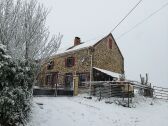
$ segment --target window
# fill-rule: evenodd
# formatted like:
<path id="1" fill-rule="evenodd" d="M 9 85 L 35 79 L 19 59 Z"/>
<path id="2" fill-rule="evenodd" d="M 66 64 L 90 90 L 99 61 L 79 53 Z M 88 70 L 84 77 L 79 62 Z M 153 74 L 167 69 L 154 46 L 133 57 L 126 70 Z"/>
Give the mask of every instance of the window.
<path id="1" fill-rule="evenodd" d="M 86 85 L 81 82 L 84 82 L 89 81 L 89 74 L 87 73 L 81 73 L 77 74 L 79 75 L 79 86 L 83 86 Z"/>
<path id="2" fill-rule="evenodd" d="M 67 67 L 71 67 L 75 65 L 75 58 L 73 57 L 69 57 L 65 59 L 65 66 Z"/>
<path id="3" fill-rule="evenodd" d="M 112 40 L 113 39 L 109 38 L 108 43 L 108 48 L 111 49 L 112 49 Z"/>
<path id="4" fill-rule="evenodd" d="M 54 65 L 54 61 L 50 61 L 47 65 L 47 69 L 49 70 L 53 69 Z"/>
<path id="5" fill-rule="evenodd" d="M 46 78 L 46 85 L 51 85 L 52 79 L 52 75 L 47 75 Z"/>

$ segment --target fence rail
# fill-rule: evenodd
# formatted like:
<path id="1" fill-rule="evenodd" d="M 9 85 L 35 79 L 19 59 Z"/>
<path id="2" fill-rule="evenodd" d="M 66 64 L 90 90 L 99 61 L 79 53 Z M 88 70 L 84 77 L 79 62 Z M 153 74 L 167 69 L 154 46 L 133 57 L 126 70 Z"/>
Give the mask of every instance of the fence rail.
<path id="1" fill-rule="evenodd" d="M 92 81 L 91 84 L 91 89 L 89 89 L 91 95 L 95 96 L 100 100 L 104 98 L 109 98 L 114 97 L 119 98 L 120 101 L 122 99 L 127 102 L 127 104 L 128 108 L 131 101 L 132 103 L 132 99 L 134 96 L 134 90 L 135 88 L 138 89 L 140 95 L 146 96 L 149 97 L 166 99 L 167 101 L 168 97 L 168 88 L 157 87 L 155 86 L 151 87 L 151 84 L 143 85 L 139 82 L 135 81 Z M 88 84 L 90 82 L 83 82 Z"/>
<path id="2" fill-rule="evenodd" d="M 130 101 L 132 101 L 132 97 L 134 96 L 134 92 L 133 87 L 128 81 L 121 81 L 123 82 L 115 81 L 92 81 L 91 84 L 90 95 L 96 96 L 99 99 L 97 100 L 101 100 L 105 98 L 112 98 L 110 97 L 123 98 L 121 99 L 128 102 L 126 103 L 128 104 L 124 105 L 129 107 Z M 89 83 L 87 82 L 83 82 L 87 84 Z"/>
<path id="3" fill-rule="evenodd" d="M 168 88 L 159 87 L 155 86 L 153 86 L 154 92 L 153 94 L 155 95 L 152 97 L 159 99 L 161 99 L 168 100 Z"/>

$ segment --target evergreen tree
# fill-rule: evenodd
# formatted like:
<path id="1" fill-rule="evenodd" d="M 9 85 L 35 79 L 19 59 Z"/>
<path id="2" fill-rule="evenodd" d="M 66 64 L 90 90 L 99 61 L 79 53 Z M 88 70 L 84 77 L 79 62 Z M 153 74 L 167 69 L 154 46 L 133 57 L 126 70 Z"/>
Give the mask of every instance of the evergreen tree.
<path id="1" fill-rule="evenodd" d="M 6 49 L 4 45 L 0 44 L 0 125 L 5 126 L 12 126 L 25 125 L 29 115 L 31 104 L 33 77 L 33 73 L 32 68 L 29 63 L 23 62 L 18 62 L 18 64 L 12 61 L 10 56 L 6 54 Z"/>

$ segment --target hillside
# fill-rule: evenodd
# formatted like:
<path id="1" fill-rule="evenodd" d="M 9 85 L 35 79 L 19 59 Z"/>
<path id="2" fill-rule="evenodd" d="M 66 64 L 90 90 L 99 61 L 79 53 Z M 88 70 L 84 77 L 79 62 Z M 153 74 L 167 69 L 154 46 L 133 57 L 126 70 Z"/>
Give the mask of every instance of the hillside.
<path id="1" fill-rule="evenodd" d="M 166 101 L 156 99 L 154 100 L 150 98 L 146 98 L 141 96 L 137 96 L 133 99 L 133 103 L 131 108 L 124 107 L 120 105 L 117 104 L 117 99 L 114 98 L 110 99 L 111 103 L 112 104 L 108 104 L 105 102 L 110 100 L 108 99 L 100 101 L 99 102 L 96 98 L 88 99 L 84 98 L 84 96 L 80 95 L 81 96 L 71 97 L 36 97 L 32 100 L 34 101 L 32 116 L 31 121 L 28 125 L 29 126 L 68 126 L 104 126 L 152 126 L 167 126 L 168 124 L 168 102 Z"/>

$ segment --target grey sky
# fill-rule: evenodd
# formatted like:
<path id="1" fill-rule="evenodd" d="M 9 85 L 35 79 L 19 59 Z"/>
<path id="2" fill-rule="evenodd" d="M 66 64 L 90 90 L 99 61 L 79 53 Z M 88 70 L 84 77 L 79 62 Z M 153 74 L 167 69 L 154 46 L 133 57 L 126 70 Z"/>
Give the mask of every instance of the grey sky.
<path id="1" fill-rule="evenodd" d="M 135 10 L 113 33 L 115 39 L 118 44 L 125 59 L 125 66 L 126 78 L 134 80 L 140 80 L 139 75 L 141 72 L 144 76 L 146 72 L 149 73 L 149 80 L 155 85 L 168 87 L 168 37 L 168 6 L 163 9 L 138 27 L 122 37 L 118 39 L 120 35 L 128 30 L 155 11 L 165 4 L 168 0 L 144 0 Z M 64 35 L 62 42 L 61 48 L 63 48 L 73 44 L 73 40 L 75 36 L 79 36 L 83 41 L 91 40 L 92 39 L 109 33 L 115 26 L 130 10 L 139 0 L 38 0 L 42 3 L 44 3 L 45 7 L 52 9 L 48 16 L 47 20 L 47 24 L 52 34 L 56 34 L 59 32 Z"/>

